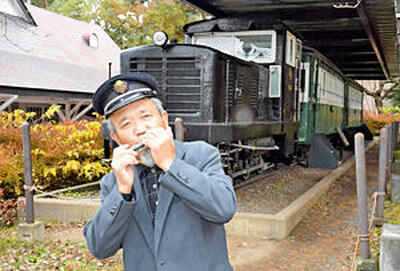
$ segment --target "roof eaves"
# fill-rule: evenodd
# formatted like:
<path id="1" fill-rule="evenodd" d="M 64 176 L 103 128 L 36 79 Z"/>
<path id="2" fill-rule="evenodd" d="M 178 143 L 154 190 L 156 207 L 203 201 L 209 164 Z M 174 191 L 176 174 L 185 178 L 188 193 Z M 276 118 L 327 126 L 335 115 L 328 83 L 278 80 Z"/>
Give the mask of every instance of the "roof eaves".
<path id="1" fill-rule="evenodd" d="M 34 26 L 38 26 L 37 25 L 33 17 L 27 8 L 23 1 L 24 0 L 16 0 L 16 1 L 20 7 L 23 11 L 25 15 L 26 15 L 24 19 L 26 19 L 27 22 L 34 25 Z"/>

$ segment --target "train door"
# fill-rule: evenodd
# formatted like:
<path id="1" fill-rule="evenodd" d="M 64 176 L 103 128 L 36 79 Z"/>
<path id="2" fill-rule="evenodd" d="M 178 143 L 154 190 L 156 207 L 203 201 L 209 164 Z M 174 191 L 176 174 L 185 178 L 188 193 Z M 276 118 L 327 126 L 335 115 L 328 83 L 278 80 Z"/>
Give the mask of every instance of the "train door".
<path id="1" fill-rule="evenodd" d="M 312 65 L 313 69 L 312 70 L 312 83 L 310 84 L 311 96 L 310 94 L 311 100 L 311 114 L 312 118 L 311 119 L 311 136 L 316 130 L 317 120 L 317 116 L 316 116 L 318 109 L 318 92 L 320 81 L 319 68 L 318 61 L 314 58 L 313 57 Z"/>
<path id="2" fill-rule="evenodd" d="M 298 85 L 297 87 L 298 79 L 298 71 L 300 68 L 300 59 L 298 59 L 297 44 L 297 38 L 293 34 L 286 30 L 285 53 L 285 61 L 283 81 L 284 83 L 283 94 L 283 102 L 284 116 L 283 114 L 285 137 L 285 155 L 289 155 L 294 153 L 296 147 L 295 142 L 298 130 Z"/>
<path id="3" fill-rule="evenodd" d="M 311 74 L 310 72 L 312 68 L 310 64 L 311 64 L 311 56 L 304 56 L 304 62 L 302 62 L 301 76 L 300 77 L 301 82 L 299 92 L 300 121 L 300 125 L 299 130 L 298 139 L 301 144 L 310 144 L 311 124 L 312 113 L 311 100 L 311 92 L 312 94 L 311 86 L 311 82 L 310 78 Z"/>
<path id="4" fill-rule="evenodd" d="M 302 61 L 301 63 L 302 57 L 302 44 L 301 40 L 297 39 L 296 44 L 296 54 L 295 75 L 295 83 L 294 92 L 295 90 L 294 97 L 294 103 L 295 107 L 293 119 L 294 122 L 299 122 L 301 110 L 299 94 L 301 83 L 302 85 L 301 79 L 302 81 L 301 71 Z"/>

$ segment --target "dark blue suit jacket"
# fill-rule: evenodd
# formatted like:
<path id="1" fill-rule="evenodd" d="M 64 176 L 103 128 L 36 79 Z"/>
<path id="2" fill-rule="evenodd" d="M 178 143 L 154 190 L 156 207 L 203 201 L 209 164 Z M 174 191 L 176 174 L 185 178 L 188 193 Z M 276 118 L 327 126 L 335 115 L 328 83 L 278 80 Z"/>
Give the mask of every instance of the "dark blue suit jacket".
<path id="1" fill-rule="evenodd" d="M 152 224 L 150 214 L 144 198 L 140 182 L 137 178 L 140 174 L 140 167 L 134 167 L 135 173 L 134 190 L 136 195 L 131 202 L 125 201 L 118 190 L 114 174 L 110 173 L 101 179 L 101 192 L 102 204 L 97 214 L 85 225 L 84 232 L 89 249 L 97 258 L 105 258 L 113 255 L 122 247 L 125 270 L 146 271 L 166 270 L 173 271 L 228 271 L 232 270 L 228 257 L 224 224 L 232 218 L 236 210 L 236 198 L 231 178 L 225 175 L 221 165 L 219 152 L 215 147 L 203 142 L 182 143 L 175 141 L 176 151 L 176 156 L 168 171 L 161 176 L 161 181 L 154 229 Z"/>

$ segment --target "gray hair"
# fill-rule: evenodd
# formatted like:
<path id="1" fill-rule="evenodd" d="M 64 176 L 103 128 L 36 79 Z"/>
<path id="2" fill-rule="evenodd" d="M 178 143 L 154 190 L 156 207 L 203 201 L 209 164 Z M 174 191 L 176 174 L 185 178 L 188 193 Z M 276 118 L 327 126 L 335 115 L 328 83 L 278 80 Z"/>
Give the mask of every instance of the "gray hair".
<path id="1" fill-rule="evenodd" d="M 155 105 L 157 108 L 160 114 L 161 114 L 166 110 L 163 107 L 162 102 L 157 98 L 152 97 L 151 100 Z M 112 123 L 112 122 L 110 117 L 106 118 L 108 119 L 102 120 L 107 123 L 106 124 L 109 131 L 109 133 L 114 133 L 117 131 Z"/>

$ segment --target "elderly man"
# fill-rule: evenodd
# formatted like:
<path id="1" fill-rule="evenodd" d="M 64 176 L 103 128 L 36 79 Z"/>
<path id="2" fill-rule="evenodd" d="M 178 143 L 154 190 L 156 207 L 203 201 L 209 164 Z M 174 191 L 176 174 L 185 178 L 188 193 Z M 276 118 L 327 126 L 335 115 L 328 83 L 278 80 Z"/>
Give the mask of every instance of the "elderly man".
<path id="1" fill-rule="evenodd" d="M 221 165 L 218 149 L 204 142 L 195 142 L 185 143 L 174 141 L 168 122 L 168 113 L 163 110 L 161 102 L 155 98 L 157 94 L 157 86 L 153 77 L 144 73 L 130 73 L 113 77 L 100 86 L 93 97 L 93 104 L 96 111 L 106 116 L 111 128 L 111 138 L 120 145 L 114 149 L 112 165 L 113 171 L 101 179 L 101 206 L 97 214 L 85 225 L 84 232 L 89 249 L 97 258 L 105 258 L 113 255 L 123 247 L 124 270 L 147 271 L 159 270 L 182 271 L 223 271 L 232 270 L 228 257 L 224 224 L 232 218 L 236 210 L 236 198 L 232 185 L 231 178 L 225 175 Z M 149 150 L 154 161 L 154 167 L 144 166 L 132 147 L 140 143 L 144 144 Z"/>

